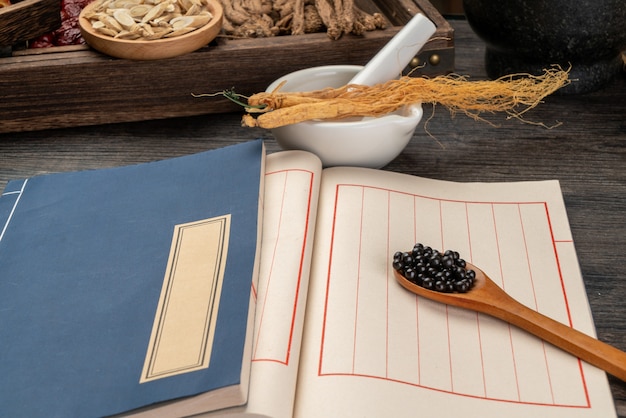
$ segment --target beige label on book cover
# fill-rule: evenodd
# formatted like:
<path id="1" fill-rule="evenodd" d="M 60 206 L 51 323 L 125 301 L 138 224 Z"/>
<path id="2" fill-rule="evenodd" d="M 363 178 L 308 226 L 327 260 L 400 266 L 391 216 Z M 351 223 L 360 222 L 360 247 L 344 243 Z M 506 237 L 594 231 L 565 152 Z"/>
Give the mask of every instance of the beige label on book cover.
<path id="1" fill-rule="evenodd" d="M 174 230 L 167 267 L 142 374 L 140 379 L 140 383 L 207 368 L 209 364 L 227 255 L 230 226 L 230 214 L 223 216 L 177 225 Z"/>

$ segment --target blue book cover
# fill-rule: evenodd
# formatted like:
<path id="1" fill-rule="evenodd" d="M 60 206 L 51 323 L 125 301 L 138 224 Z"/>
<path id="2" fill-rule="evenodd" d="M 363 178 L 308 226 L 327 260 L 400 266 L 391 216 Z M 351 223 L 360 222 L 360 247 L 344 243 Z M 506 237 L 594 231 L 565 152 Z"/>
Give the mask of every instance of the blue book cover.
<path id="1" fill-rule="evenodd" d="M 177 410 L 176 403 L 165 403 L 166 415 L 191 415 L 197 407 L 208 410 L 245 403 L 252 319 L 251 288 L 257 271 L 260 205 L 264 165 L 263 141 L 258 140 L 188 156 L 117 168 L 45 175 L 10 182 L 0 198 L 0 417 L 91 417 L 113 415 L 174 399 L 191 402 Z M 214 394 L 200 399 L 196 394 Z"/>

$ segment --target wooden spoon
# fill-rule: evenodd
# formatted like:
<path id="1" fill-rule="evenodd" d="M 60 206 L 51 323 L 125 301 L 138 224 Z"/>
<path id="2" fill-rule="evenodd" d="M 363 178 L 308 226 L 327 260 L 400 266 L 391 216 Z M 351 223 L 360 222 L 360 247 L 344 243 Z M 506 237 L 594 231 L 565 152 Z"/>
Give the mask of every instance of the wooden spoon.
<path id="1" fill-rule="evenodd" d="M 476 279 L 473 287 L 466 293 L 445 293 L 427 289 L 411 282 L 394 269 L 397 281 L 406 289 L 420 296 L 439 302 L 487 314 L 505 321 L 527 331 L 622 380 L 626 382 L 626 353 L 612 346 L 587 335 L 537 312 L 520 303 L 510 296 L 478 268 L 468 263 L 466 268 L 474 270 L 476 274 Z"/>

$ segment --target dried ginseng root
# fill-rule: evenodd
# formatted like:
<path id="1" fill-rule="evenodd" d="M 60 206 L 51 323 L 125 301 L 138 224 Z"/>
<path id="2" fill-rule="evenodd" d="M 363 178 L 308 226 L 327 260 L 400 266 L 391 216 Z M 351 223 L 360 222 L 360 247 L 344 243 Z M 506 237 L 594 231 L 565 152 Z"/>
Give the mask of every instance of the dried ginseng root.
<path id="1" fill-rule="evenodd" d="M 224 10 L 223 30 L 225 35 L 236 38 L 243 38 L 266 37 L 280 35 L 299 35 L 326 31 L 327 35 L 333 40 L 338 39 L 345 34 L 361 35 L 366 31 L 371 31 L 385 28 L 386 21 L 380 13 L 369 14 L 358 7 L 353 0 L 220 0 Z"/>
<path id="2" fill-rule="evenodd" d="M 544 98 L 569 83 L 569 72 L 558 68 L 546 69 L 543 75 L 517 74 L 503 77 L 496 80 L 478 81 L 470 81 L 464 77 L 456 75 L 441 76 L 430 78 L 405 76 L 399 79 L 372 86 L 349 85 L 334 89 L 327 89 L 310 92 L 280 92 L 280 86 L 276 91 L 256 94 L 248 98 L 248 112 L 259 114 L 256 118 L 250 114 L 244 115 L 242 122 L 244 126 L 265 128 L 269 129 L 314 119 L 321 120 L 343 119 L 349 117 L 375 117 L 393 112 L 404 106 L 416 103 L 426 103 L 441 104 L 452 112 L 461 112 L 475 119 L 480 119 L 480 114 L 485 113 L 503 112 L 510 116 L 523 120 L 523 114 L 541 103 Z"/>

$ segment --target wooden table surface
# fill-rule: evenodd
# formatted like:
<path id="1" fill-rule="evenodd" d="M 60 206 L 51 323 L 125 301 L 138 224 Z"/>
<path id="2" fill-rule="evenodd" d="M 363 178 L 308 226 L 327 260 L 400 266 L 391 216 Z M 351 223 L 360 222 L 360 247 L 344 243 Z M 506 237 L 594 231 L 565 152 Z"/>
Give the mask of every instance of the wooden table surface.
<path id="1" fill-rule="evenodd" d="M 452 115 L 441 106 L 426 105 L 424 119 L 407 149 L 385 169 L 434 178 L 457 181 L 506 181 L 556 179 L 560 181 L 599 339 L 626 351 L 626 267 L 620 265 L 622 251 L 626 257 L 626 75 L 622 74 L 605 89 L 585 96 L 553 96 L 528 114 L 527 119 L 559 126 L 549 129 L 494 115 L 488 119 L 497 126 L 473 120 L 461 114 Z M 279 149 L 268 131 L 240 127 L 240 113 L 234 113 L 155 121 L 55 130 L 0 134 L 0 190 L 11 179 L 27 177 L 42 173 L 116 166 L 193 153 L 259 137 L 265 138 L 270 153 Z M 486 78 L 483 62 L 484 45 L 472 32 L 465 21 L 450 21 L 455 29 L 456 71 L 475 80 Z M 626 418 L 626 383 L 609 377 L 619 417 Z"/>

